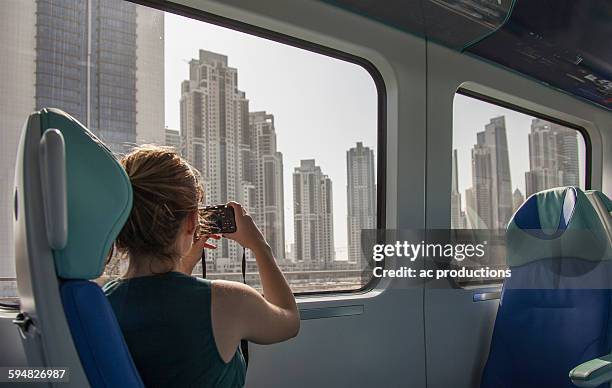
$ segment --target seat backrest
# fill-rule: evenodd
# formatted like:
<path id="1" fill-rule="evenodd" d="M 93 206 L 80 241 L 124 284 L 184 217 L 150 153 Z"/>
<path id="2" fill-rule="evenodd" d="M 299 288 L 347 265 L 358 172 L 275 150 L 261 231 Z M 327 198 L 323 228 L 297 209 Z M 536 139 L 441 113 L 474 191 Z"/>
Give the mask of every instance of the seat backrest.
<path id="1" fill-rule="evenodd" d="M 129 353 L 110 304 L 97 284 L 88 280 L 97 278 L 102 274 L 107 256 L 117 235 L 128 218 L 132 203 L 131 185 L 125 172 L 107 147 L 79 122 L 64 112 L 54 109 L 44 109 L 31 115 L 20 148 L 22 185 L 16 190 L 29 193 L 27 181 L 33 176 L 39 181 L 40 198 L 19 196 L 23 227 L 23 241 L 16 241 L 17 245 L 36 240 L 39 250 L 51 252 L 54 272 L 34 273 L 40 262 L 32 250 L 23 249 L 23 262 L 27 262 L 31 273 L 25 275 L 35 290 L 39 282 L 48 283 L 54 298 L 56 293 L 64 313 L 64 323 L 69 329 L 69 335 L 87 380 L 92 387 L 142 387 L 142 383 Z M 49 311 L 41 314 L 37 307 L 38 320 L 42 325 L 49 318 L 61 323 L 56 311 L 52 317 Z M 33 292 L 32 298 L 38 307 L 47 302 L 48 295 Z M 43 343 L 48 336 L 57 336 L 52 326 L 41 334 Z M 38 143 L 38 147 L 26 147 L 25 137 L 31 138 L 32 144 Z M 33 228 L 33 223 L 43 224 L 43 228 Z M 42 200 L 43 204 L 36 204 L 35 200 Z M 67 365 L 57 361 L 55 365 Z"/>
<path id="2" fill-rule="evenodd" d="M 585 193 L 590 202 L 602 221 L 603 226 L 607 234 L 609 240 L 612 241 L 612 200 L 600 191 L 594 190 L 590 190 Z"/>
<path id="3" fill-rule="evenodd" d="M 609 318 L 612 311 L 610 285 L 612 277 L 610 251 L 610 242 L 598 214 L 585 194 L 579 188 L 568 187 L 548 190 L 532 195 L 514 215 L 507 228 L 507 263 L 511 270 L 511 277 L 505 280 L 494 329 L 489 355 L 482 378 L 481 387 L 574 387 L 567 375 L 570 370 L 583 362 L 609 353 L 611 345 Z"/>

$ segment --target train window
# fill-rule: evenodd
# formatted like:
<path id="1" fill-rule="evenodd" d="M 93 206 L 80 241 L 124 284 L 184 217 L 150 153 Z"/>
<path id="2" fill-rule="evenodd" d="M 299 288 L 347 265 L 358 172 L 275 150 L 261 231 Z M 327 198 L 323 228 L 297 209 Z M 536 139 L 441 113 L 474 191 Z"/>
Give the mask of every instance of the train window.
<path id="1" fill-rule="evenodd" d="M 452 229 L 487 229 L 502 232 L 516 209 L 533 193 L 550 188 L 573 185 L 585 188 L 588 182 L 587 139 L 582 129 L 533 112 L 527 112 L 503 103 L 467 91 L 459 92 L 454 97 L 451 202 L 451 215 L 450 220 Z M 497 250 L 495 256 L 487 265 L 499 269 L 505 267 L 505 249 Z M 473 284 L 477 280 L 461 279 L 462 284 Z M 494 282 L 500 279 L 479 279 L 478 282 Z"/>
<path id="2" fill-rule="evenodd" d="M 379 92 L 369 64 L 352 56 L 288 38 L 286 45 L 280 36 L 269 39 L 233 29 L 187 17 L 119 0 L 67 1 L 38 0 L 26 8 L 10 2 L 2 15 L 0 46 L 6 51 L 0 60 L 0 77 L 4 91 L 0 108 L 2 127 L 0 185 L 0 280 L 15 278 L 9 202 L 17 139 L 23 122 L 30 111 L 47 106 L 64 109 L 91 129 L 119 156 L 139 144 L 155 144 L 173 147 L 201 172 L 208 205 L 236 200 L 244 204 L 266 236 L 295 293 L 359 290 L 369 281 L 362 277 L 360 253 L 360 229 L 377 227 L 377 174 L 375 158 L 379 156 Z M 216 251 L 208 253 L 206 264 L 208 278 L 241 280 L 242 249 L 225 239 Z M 247 253 L 247 282 L 258 288 L 259 280 L 254 259 Z M 102 282 L 124 271 L 125 261 L 114 259 L 107 267 Z M 11 288 L 0 288 L 4 294 L 15 293 Z"/>

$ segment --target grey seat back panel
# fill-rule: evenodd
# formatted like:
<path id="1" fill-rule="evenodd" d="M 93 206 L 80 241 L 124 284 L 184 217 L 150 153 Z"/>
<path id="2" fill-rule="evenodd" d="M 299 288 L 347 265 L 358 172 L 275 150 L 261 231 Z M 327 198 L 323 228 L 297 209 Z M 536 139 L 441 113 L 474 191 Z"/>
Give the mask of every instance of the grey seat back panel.
<path id="1" fill-rule="evenodd" d="M 39 150 L 41 134 L 40 121 L 37 115 L 33 113 L 25 124 L 19 146 L 15 179 L 15 188 L 17 195 L 17 219 L 15 223 L 15 253 L 18 290 L 22 305 L 21 310 L 30 316 L 33 323 L 25 333 L 23 342 L 29 366 L 70 367 L 69 383 L 48 383 L 40 386 L 75 387 L 90 387 L 82 368 L 63 311 L 52 253 L 47 240 L 45 226 L 39 163 Z"/>
<path id="2" fill-rule="evenodd" d="M 610 242 L 612 242 L 612 215 L 605 205 L 602 200 L 595 191 L 590 191 L 585 193 L 598 214 L 601 220 L 607 235 Z"/>

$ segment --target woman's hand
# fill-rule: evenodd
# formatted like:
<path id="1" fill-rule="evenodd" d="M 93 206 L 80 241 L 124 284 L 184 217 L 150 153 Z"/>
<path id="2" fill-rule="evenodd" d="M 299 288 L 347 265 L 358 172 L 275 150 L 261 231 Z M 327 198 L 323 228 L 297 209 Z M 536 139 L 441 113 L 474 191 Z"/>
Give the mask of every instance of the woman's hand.
<path id="1" fill-rule="evenodd" d="M 221 235 L 217 234 L 212 234 L 208 235 L 202 235 L 200 239 L 194 241 L 191 247 L 187 253 L 181 259 L 179 266 L 179 271 L 191 276 L 193 270 L 197 263 L 201 260 L 202 256 L 203 249 L 217 249 L 216 245 L 206 242 L 211 238 L 217 240 L 221 239 Z"/>
<path id="2" fill-rule="evenodd" d="M 268 245 L 263 235 L 256 225 L 251 217 L 239 203 L 234 202 L 230 202 L 227 204 L 233 208 L 236 222 L 236 232 L 222 235 L 225 237 L 231 239 L 239 243 L 242 247 L 247 248 L 254 252 L 260 249 L 267 247 Z"/>

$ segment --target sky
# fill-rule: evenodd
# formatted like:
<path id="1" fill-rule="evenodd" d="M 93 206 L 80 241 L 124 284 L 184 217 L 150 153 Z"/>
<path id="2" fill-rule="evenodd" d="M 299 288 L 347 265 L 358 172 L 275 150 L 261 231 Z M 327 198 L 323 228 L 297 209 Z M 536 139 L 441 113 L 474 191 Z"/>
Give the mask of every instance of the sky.
<path id="1" fill-rule="evenodd" d="M 171 14 L 165 13 L 165 109 L 166 127 L 180 129 L 179 113 L 180 85 L 183 80 L 188 79 L 188 60 L 198 57 L 198 50 L 203 49 L 227 55 L 230 66 L 238 69 L 238 86 L 246 95 L 249 100 L 250 111 L 264 110 L 274 115 L 278 150 L 283 153 L 285 197 L 285 234 L 287 243 L 293 241 L 292 173 L 302 159 L 315 159 L 318 166 L 331 178 L 333 186 L 334 226 L 334 239 L 340 255 L 344 254 L 347 243 L 346 164 L 346 151 L 360 141 L 376 151 L 377 131 L 377 91 L 373 80 L 367 71 L 357 65 L 217 26 Z"/>
<path id="2" fill-rule="evenodd" d="M 491 118 L 499 116 L 505 117 L 511 175 L 512 192 L 518 187 L 522 194 L 525 195 L 525 172 L 529 170 L 529 163 L 528 136 L 531 126 L 532 116 L 521 113 L 456 93 L 454 100 L 453 111 L 453 148 L 457 149 L 458 167 L 458 182 L 459 190 L 462 195 L 463 206 L 465 206 L 465 190 L 471 186 L 472 179 L 471 168 L 471 150 L 476 141 L 476 133 L 482 131 Z M 578 139 L 579 153 L 580 183 L 584 188 L 584 166 L 585 148 L 584 141 L 580 135 Z"/>

